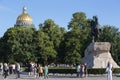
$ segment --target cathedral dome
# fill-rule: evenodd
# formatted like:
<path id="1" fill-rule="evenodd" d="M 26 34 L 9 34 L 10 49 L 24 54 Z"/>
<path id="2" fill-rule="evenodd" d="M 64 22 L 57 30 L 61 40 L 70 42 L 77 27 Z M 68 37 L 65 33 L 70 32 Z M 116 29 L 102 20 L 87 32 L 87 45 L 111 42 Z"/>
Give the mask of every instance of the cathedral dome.
<path id="1" fill-rule="evenodd" d="M 32 22 L 32 18 L 28 15 L 30 14 L 24 13 L 20 15 L 19 15 L 17 19 L 17 21 L 28 21 Z"/>
<path id="2" fill-rule="evenodd" d="M 30 15 L 28 14 L 26 10 L 27 10 L 26 6 L 24 6 L 23 9 L 23 13 L 21 14 L 17 17 L 16 26 L 31 26 L 32 24 L 32 19 Z"/>

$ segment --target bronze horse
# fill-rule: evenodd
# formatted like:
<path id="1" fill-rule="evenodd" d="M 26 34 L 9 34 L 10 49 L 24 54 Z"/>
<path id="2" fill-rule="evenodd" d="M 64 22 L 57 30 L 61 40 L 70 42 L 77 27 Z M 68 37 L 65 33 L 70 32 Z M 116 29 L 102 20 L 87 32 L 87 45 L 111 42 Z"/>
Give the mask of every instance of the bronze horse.
<path id="1" fill-rule="evenodd" d="M 93 20 L 91 22 L 91 34 L 93 39 L 93 43 L 95 38 L 96 40 L 97 41 L 98 41 L 100 36 L 102 33 L 102 29 L 100 28 L 99 27 L 98 19 L 97 16 L 93 16 Z"/>

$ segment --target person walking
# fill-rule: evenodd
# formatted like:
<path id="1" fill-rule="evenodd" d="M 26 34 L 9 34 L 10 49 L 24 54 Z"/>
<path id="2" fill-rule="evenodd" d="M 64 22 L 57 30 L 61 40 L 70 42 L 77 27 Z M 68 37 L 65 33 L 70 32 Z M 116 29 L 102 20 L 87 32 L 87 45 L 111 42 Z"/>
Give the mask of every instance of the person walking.
<path id="1" fill-rule="evenodd" d="M 44 67 L 44 77 L 45 79 L 48 78 L 48 67 L 47 63 Z"/>
<path id="2" fill-rule="evenodd" d="M 107 80 L 112 80 L 112 68 L 113 68 L 111 63 L 109 61 L 106 69 L 107 75 Z"/>
<path id="3" fill-rule="evenodd" d="M 34 74 L 36 79 L 38 75 L 37 76 L 38 72 L 38 66 L 36 62 L 34 65 Z"/>
<path id="4" fill-rule="evenodd" d="M 15 66 L 16 76 L 17 74 L 16 78 L 20 78 L 20 64 L 18 63 L 17 62 Z"/>
<path id="5" fill-rule="evenodd" d="M 13 74 L 16 74 L 15 67 L 15 63 L 13 63 L 12 66 L 13 70 Z"/>
<path id="6" fill-rule="evenodd" d="M 8 71 L 9 69 L 7 63 L 4 63 L 3 68 L 3 70 L 4 80 L 6 80 L 8 75 Z"/>
<path id="7" fill-rule="evenodd" d="M 80 77 L 80 72 L 81 68 L 80 64 L 78 64 L 77 69 L 77 77 Z"/>
<path id="8" fill-rule="evenodd" d="M 87 77 L 88 73 L 87 67 L 87 63 L 84 63 L 85 71 L 85 77 Z"/>
<path id="9" fill-rule="evenodd" d="M 85 73 L 85 67 L 83 63 L 81 66 L 81 78 L 83 78 Z"/>
<path id="10" fill-rule="evenodd" d="M 43 69 L 42 65 L 39 64 L 38 71 L 38 78 L 41 77 L 42 78 L 43 73 Z"/>
<path id="11" fill-rule="evenodd" d="M 0 63 L 0 75 L 3 74 L 3 65 L 4 64 Z"/>
<path id="12" fill-rule="evenodd" d="M 27 66 L 28 68 L 28 76 L 29 78 L 32 74 L 32 67 L 31 62 L 28 62 Z"/>

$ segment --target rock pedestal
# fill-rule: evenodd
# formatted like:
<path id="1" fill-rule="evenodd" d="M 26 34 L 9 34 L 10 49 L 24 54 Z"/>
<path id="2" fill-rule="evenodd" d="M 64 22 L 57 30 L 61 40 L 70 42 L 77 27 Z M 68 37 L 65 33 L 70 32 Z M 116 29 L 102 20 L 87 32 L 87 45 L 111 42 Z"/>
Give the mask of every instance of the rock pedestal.
<path id="1" fill-rule="evenodd" d="M 87 67 L 90 68 L 106 68 L 109 61 L 110 62 L 111 62 L 114 68 L 118 68 L 119 67 L 113 59 L 111 55 L 110 50 L 111 44 L 108 42 L 95 42 L 93 43 L 92 43 L 87 47 L 85 51 L 85 55 L 83 59 L 82 58 L 81 63 L 87 63 Z"/>

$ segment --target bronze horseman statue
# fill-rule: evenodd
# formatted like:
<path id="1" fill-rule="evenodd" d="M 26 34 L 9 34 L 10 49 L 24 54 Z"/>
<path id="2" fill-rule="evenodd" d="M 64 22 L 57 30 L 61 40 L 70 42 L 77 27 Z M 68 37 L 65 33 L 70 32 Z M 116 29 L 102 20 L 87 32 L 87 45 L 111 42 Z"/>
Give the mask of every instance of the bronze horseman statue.
<path id="1" fill-rule="evenodd" d="M 92 42 L 99 41 L 99 38 L 102 32 L 102 29 L 100 28 L 99 27 L 98 19 L 97 16 L 93 16 L 93 20 L 91 20 L 91 30 Z"/>

